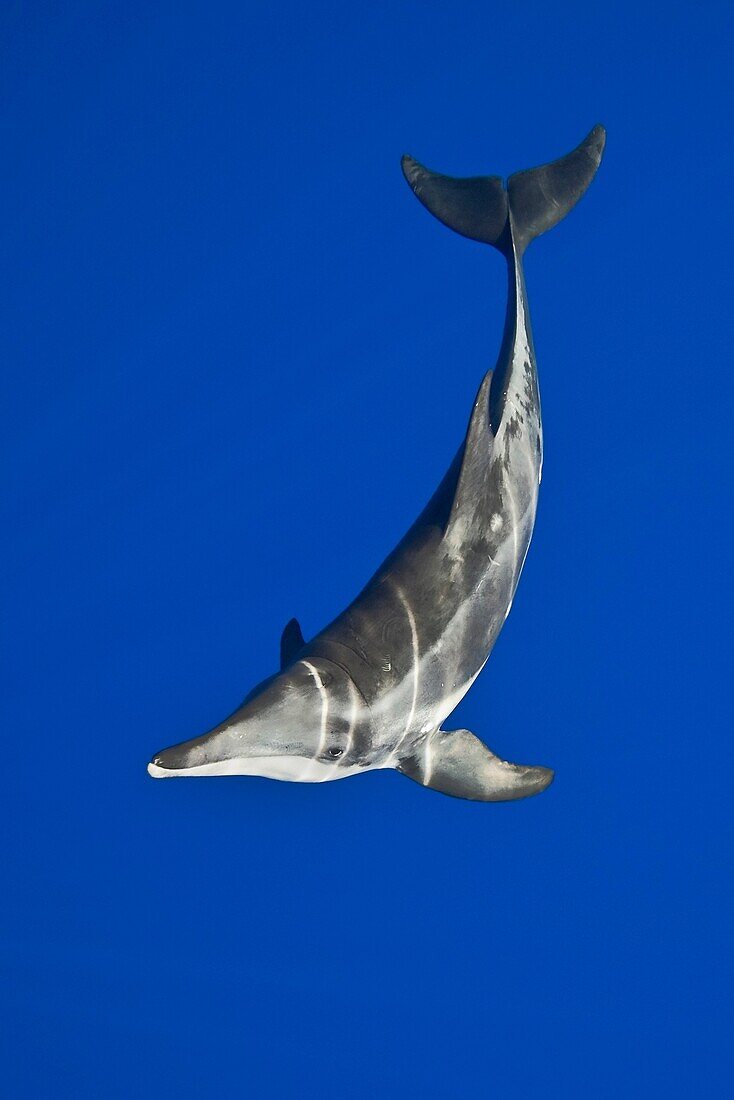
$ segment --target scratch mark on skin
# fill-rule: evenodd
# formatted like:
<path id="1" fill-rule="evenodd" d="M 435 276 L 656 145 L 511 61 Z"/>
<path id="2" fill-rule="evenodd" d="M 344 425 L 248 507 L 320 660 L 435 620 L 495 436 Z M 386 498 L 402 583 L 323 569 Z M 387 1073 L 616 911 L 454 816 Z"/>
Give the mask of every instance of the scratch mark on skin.
<path id="1" fill-rule="evenodd" d="M 308 670 L 312 676 L 316 684 L 321 700 L 321 717 L 320 738 L 318 747 L 315 755 L 313 761 L 319 760 L 326 747 L 327 721 L 328 713 L 328 696 L 322 679 L 316 667 L 306 660 L 300 661 Z"/>
<path id="2" fill-rule="evenodd" d="M 347 733 L 347 742 L 342 754 L 345 759 L 348 759 L 353 747 L 353 736 L 358 714 L 358 695 L 357 688 L 349 678 L 347 683 L 350 701 L 350 706 L 349 723 Z M 328 773 L 324 775 L 323 781 L 327 781 L 332 779 L 337 778 L 336 773 L 342 765 L 338 758 L 331 767 Z"/>
<path id="3" fill-rule="evenodd" d="M 358 707 L 358 695 L 357 690 L 350 678 L 348 684 L 351 706 L 349 724 L 347 736 L 347 744 L 346 753 L 350 753 L 353 746 L 353 735 L 357 719 Z"/>
<path id="4" fill-rule="evenodd" d="M 424 754 L 424 785 L 429 786 L 432 777 L 433 769 L 433 758 L 430 735 L 426 738 Z"/>
<path id="5" fill-rule="evenodd" d="M 419 673 L 419 642 L 415 617 L 412 609 L 402 588 L 391 577 L 390 581 L 404 608 L 410 625 L 413 664 L 412 668 L 413 680 L 411 705 L 405 729 L 391 754 L 391 758 L 397 759 L 399 750 L 412 728 L 417 704 Z"/>

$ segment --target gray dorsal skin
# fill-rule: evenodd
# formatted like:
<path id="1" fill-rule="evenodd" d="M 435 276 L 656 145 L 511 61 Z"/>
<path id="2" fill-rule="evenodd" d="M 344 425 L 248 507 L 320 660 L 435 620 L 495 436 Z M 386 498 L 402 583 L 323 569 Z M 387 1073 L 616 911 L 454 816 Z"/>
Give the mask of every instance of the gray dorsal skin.
<path id="1" fill-rule="evenodd" d="M 353 603 L 340 616 L 307 644 L 295 619 L 285 627 L 281 643 L 281 671 L 254 690 L 232 716 L 208 734 L 158 753 L 148 767 L 153 776 L 244 774 L 301 781 L 328 781 L 376 768 L 395 768 L 423 785 L 454 796 L 485 801 L 517 799 L 544 790 L 554 777 L 548 768 L 518 766 L 501 760 L 468 730 L 445 731 L 443 724 L 481 671 L 509 612 L 533 531 L 542 465 L 542 435 L 539 394 L 522 265 L 523 251 L 534 238 L 557 223 L 584 193 L 601 160 L 605 134 L 597 125 L 577 149 L 560 160 L 510 177 L 506 191 L 496 176 L 459 180 L 429 172 L 410 157 L 402 159 L 405 176 L 416 195 L 442 222 L 466 236 L 492 245 L 505 255 L 508 269 L 508 298 L 505 331 L 497 365 L 481 382 L 465 439 L 439 487 L 412 527 Z"/>

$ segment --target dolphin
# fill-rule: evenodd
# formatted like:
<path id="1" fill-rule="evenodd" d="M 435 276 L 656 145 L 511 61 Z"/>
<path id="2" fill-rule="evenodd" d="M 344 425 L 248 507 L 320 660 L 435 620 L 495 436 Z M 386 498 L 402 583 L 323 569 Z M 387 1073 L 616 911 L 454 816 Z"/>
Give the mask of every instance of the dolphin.
<path id="1" fill-rule="evenodd" d="M 403 173 L 416 196 L 440 221 L 465 237 L 494 246 L 507 261 L 508 293 L 505 329 L 496 367 L 485 375 L 473 406 L 466 436 L 440 485 L 412 527 L 351 605 L 308 643 L 295 619 L 289 622 L 282 633 L 280 671 L 253 689 L 233 715 L 207 733 L 157 753 L 147 767 L 152 777 L 250 775 L 305 782 L 336 780 L 374 769 L 393 768 L 426 787 L 452 796 L 481 801 L 515 800 L 541 791 L 550 785 L 554 773 L 546 767 L 517 765 L 498 758 L 472 731 L 444 729 L 444 723 L 482 670 L 511 608 L 533 531 L 543 457 L 540 402 L 522 261 L 527 244 L 560 221 L 586 191 L 601 161 L 606 131 L 597 125 L 574 151 L 554 162 L 515 174 L 505 183 L 498 177 L 453 178 L 430 171 L 409 156 L 402 158 Z"/>

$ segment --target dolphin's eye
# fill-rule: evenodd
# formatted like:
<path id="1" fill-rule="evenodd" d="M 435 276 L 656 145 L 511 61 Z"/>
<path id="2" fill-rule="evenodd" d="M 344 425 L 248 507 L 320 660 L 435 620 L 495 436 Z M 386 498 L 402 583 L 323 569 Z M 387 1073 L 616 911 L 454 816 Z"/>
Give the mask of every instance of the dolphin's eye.
<path id="1" fill-rule="evenodd" d="M 333 747 L 328 750 L 330 756 L 335 758 L 340 756 L 344 753 L 342 748 Z"/>

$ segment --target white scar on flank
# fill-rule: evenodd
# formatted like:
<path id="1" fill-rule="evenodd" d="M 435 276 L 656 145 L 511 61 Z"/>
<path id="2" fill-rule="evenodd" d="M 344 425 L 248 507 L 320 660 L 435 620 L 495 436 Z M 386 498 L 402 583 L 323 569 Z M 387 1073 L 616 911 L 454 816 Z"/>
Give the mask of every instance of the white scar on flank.
<path id="1" fill-rule="evenodd" d="M 347 742 L 342 755 L 348 756 L 353 746 L 353 737 L 358 711 L 358 698 L 356 688 L 350 677 L 347 682 L 350 701 L 350 707 L 349 724 L 347 734 Z M 338 758 L 329 768 L 329 773 L 323 776 L 323 781 L 335 780 L 365 769 L 359 766 L 348 768 L 341 767 Z"/>
<path id="2" fill-rule="evenodd" d="M 390 755 L 391 759 L 395 759 L 401 746 L 412 729 L 416 711 L 418 693 L 419 671 L 419 642 L 415 617 L 412 609 L 402 588 L 392 578 L 390 582 L 402 604 L 407 616 L 410 627 L 412 651 L 412 689 L 411 704 L 404 732 Z"/>
<path id="3" fill-rule="evenodd" d="M 426 738 L 424 752 L 424 777 L 423 781 L 425 785 L 429 785 L 432 777 L 433 767 L 433 756 L 430 736 Z"/>
<path id="4" fill-rule="evenodd" d="M 328 697 L 325 686 L 317 668 L 305 659 L 299 662 L 305 666 L 314 680 L 321 699 L 321 713 L 320 736 L 319 744 L 314 759 L 309 763 L 313 764 L 320 764 L 320 758 L 326 748 L 328 709 Z M 311 781 L 308 775 L 312 769 L 308 768 L 304 775 L 304 781 Z M 333 765 L 325 765 L 330 769 Z"/>
<path id="5" fill-rule="evenodd" d="M 357 719 L 358 711 L 358 695 L 356 687 L 350 677 L 348 680 L 348 687 L 351 707 L 348 731 L 347 736 L 347 745 L 345 751 L 347 754 L 351 751 L 353 744 L 353 737 Z"/>

